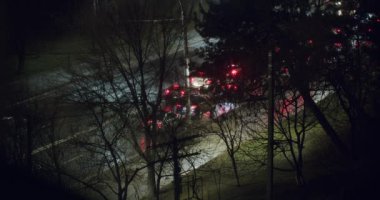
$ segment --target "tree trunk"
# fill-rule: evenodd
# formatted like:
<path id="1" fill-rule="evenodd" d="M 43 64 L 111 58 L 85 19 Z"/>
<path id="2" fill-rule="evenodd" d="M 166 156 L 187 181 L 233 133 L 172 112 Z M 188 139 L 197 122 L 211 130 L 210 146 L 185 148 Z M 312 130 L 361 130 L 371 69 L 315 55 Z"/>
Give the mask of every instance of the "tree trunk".
<path id="1" fill-rule="evenodd" d="M 173 156 L 173 162 L 174 168 L 173 172 L 174 180 L 174 200 L 178 200 L 180 199 L 181 189 L 181 182 L 180 169 L 180 165 L 178 155 L 178 145 L 177 140 L 174 136 L 173 138 L 172 150 Z"/>
<path id="2" fill-rule="evenodd" d="M 296 168 L 296 175 L 297 185 L 300 186 L 304 186 L 305 184 L 304 176 L 303 175 L 303 171 L 302 167 L 298 165 Z"/>
<path id="3" fill-rule="evenodd" d="M 148 188 L 147 195 L 148 199 L 156 199 L 158 200 L 158 197 L 156 189 L 155 170 L 154 157 L 154 153 L 152 147 L 152 140 L 149 136 L 145 136 L 146 154 L 147 162 L 148 166 L 147 168 L 148 172 L 147 181 L 147 190 Z"/>
<path id="4" fill-rule="evenodd" d="M 320 124 L 333 143 L 334 143 L 341 153 L 346 156 L 350 154 L 347 147 L 341 140 L 338 135 L 325 116 L 311 97 L 308 90 L 306 89 L 302 89 L 302 88 L 298 90 L 301 94 L 304 100 L 305 105 L 309 108 L 317 119 Z"/>
<path id="5" fill-rule="evenodd" d="M 33 170 L 32 161 L 32 128 L 33 130 L 31 118 L 29 115 L 26 117 L 27 131 L 27 152 L 26 150 L 27 165 L 28 173 L 31 174 L 32 174 L 32 168 Z"/>
<path id="6" fill-rule="evenodd" d="M 237 184 L 237 186 L 241 186 L 240 184 L 240 180 L 238 172 L 238 169 L 234 153 L 233 152 L 229 152 L 229 154 L 232 164 L 233 169 Z"/>
<path id="7" fill-rule="evenodd" d="M 148 189 L 147 193 L 148 199 L 158 199 L 157 196 L 155 184 L 155 173 L 154 164 L 150 164 L 147 169 L 148 170 L 148 174 L 147 181 Z"/>

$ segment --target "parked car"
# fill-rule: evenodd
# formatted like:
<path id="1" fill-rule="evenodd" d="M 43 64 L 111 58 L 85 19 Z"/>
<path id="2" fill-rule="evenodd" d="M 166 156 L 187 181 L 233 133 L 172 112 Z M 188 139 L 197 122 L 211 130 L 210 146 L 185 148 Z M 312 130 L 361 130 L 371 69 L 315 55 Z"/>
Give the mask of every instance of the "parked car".
<path id="1" fill-rule="evenodd" d="M 237 108 L 237 107 L 234 103 L 228 102 L 224 102 L 216 104 L 212 111 L 212 118 L 216 119 L 217 118 L 224 115 Z"/>

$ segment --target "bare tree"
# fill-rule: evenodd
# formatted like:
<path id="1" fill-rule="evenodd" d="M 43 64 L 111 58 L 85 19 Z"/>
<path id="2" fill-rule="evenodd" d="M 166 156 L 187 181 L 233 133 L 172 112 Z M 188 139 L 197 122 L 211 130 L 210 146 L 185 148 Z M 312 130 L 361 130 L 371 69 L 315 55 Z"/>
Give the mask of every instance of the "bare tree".
<path id="1" fill-rule="evenodd" d="M 99 185 L 103 185 L 110 191 L 116 195 L 117 199 L 124 200 L 128 198 L 128 187 L 138 172 L 144 168 L 145 164 L 139 164 L 131 151 L 134 148 L 130 148 L 127 139 L 128 129 L 125 128 L 125 124 L 119 124 L 120 120 L 109 122 L 118 116 L 110 116 L 108 108 L 105 106 L 101 107 L 97 106 L 98 107 L 92 107 L 93 124 L 97 128 L 94 134 L 83 136 L 78 139 L 77 144 L 84 148 L 88 152 L 83 152 L 84 156 L 93 161 L 89 163 L 95 175 L 95 176 L 88 178 L 89 182 L 94 181 Z M 134 162 L 134 164 L 129 164 Z"/>
<path id="2" fill-rule="evenodd" d="M 305 184 L 303 173 L 303 156 L 304 144 L 307 132 L 314 127 L 317 123 L 315 119 L 308 114 L 304 104 L 302 96 L 295 90 L 285 90 L 278 96 L 280 96 L 276 103 L 275 116 L 275 125 L 277 128 L 277 134 L 279 134 L 275 141 L 275 146 L 282 154 L 286 159 L 296 174 L 297 184 L 301 186 Z"/>
<path id="3" fill-rule="evenodd" d="M 147 195 L 149 199 L 158 198 L 158 192 L 155 166 L 159 159 L 156 146 L 158 143 L 160 132 L 158 125 L 162 100 L 162 91 L 165 85 L 170 84 L 172 71 L 177 64 L 178 56 L 178 51 L 180 47 L 182 34 L 181 23 L 179 19 L 179 8 L 176 1 L 131 0 L 133 1 L 115 1 L 105 9 L 98 9 L 91 24 L 91 28 L 94 39 L 94 49 L 91 59 L 87 60 L 88 64 L 79 69 L 75 69 L 71 71 L 73 83 L 77 92 L 74 98 L 83 99 L 82 97 L 87 96 L 82 103 L 96 107 L 102 104 L 107 106 L 107 114 L 110 120 L 108 126 L 115 124 L 122 125 L 128 134 L 124 137 L 135 151 L 145 162 L 147 166 L 147 182 L 148 190 Z M 140 147 L 140 140 L 144 139 L 145 149 Z M 103 105 L 98 108 L 102 109 Z"/>
<path id="4" fill-rule="evenodd" d="M 248 115 L 249 112 L 242 108 L 237 108 L 234 110 L 232 110 L 228 113 L 226 113 L 221 116 L 215 117 L 212 121 L 212 125 L 205 130 L 210 133 L 215 133 L 224 143 L 226 147 L 227 153 L 230 159 L 236 180 L 237 185 L 240 186 L 240 181 L 238 171 L 238 167 L 236 158 L 236 154 L 240 149 L 242 143 L 244 139 L 244 136 L 249 129 L 248 125 L 249 126 L 251 118 Z"/>

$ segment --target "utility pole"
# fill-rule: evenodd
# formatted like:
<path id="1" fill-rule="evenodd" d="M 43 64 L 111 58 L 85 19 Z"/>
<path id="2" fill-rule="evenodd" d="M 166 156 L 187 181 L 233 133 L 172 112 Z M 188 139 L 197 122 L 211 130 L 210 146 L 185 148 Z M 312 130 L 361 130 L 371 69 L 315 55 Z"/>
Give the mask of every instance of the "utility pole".
<path id="1" fill-rule="evenodd" d="M 172 138 L 172 142 L 171 146 L 172 150 L 173 168 L 174 184 L 174 200 L 180 200 L 181 188 L 181 176 L 180 172 L 181 170 L 181 166 L 179 156 L 179 145 L 176 136 L 173 136 Z"/>
<path id="2" fill-rule="evenodd" d="M 25 119 L 26 121 L 26 125 L 27 141 L 26 158 L 27 158 L 26 162 L 29 175 L 31 175 L 32 171 L 32 137 L 32 120 L 30 115 L 27 115 Z"/>
<path id="3" fill-rule="evenodd" d="M 271 49 L 268 53 L 268 107 L 268 136 L 267 157 L 267 186 L 266 190 L 267 194 L 267 200 L 272 200 L 273 198 L 273 154 L 274 122 L 274 85 L 272 59 L 272 54 Z"/>
<path id="4" fill-rule="evenodd" d="M 187 23 L 185 18 L 183 6 L 181 0 L 178 0 L 179 6 L 180 6 L 181 14 L 182 29 L 183 33 L 184 47 L 185 69 L 186 86 L 185 84 L 185 86 L 187 90 L 187 95 L 186 114 L 188 123 L 191 124 L 191 101 L 190 96 L 191 91 L 190 74 L 189 63 L 190 65 L 190 60 L 188 56 L 188 47 L 187 28 Z"/>
<path id="5" fill-rule="evenodd" d="M 96 15 L 98 8 L 98 0 L 93 0 L 92 4 L 93 10 L 93 14 Z"/>

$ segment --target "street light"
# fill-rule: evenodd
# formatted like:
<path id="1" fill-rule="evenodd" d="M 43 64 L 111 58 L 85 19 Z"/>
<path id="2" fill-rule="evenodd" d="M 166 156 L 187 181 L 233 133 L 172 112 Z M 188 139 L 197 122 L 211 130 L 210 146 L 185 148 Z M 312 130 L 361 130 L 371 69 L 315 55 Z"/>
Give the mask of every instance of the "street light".
<path id="1" fill-rule="evenodd" d="M 187 27 L 186 27 L 184 11 L 183 6 L 181 0 L 178 0 L 179 8 L 180 6 L 181 15 L 181 19 L 183 35 L 184 44 L 184 48 L 185 68 L 185 77 L 186 79 L 185 86 L 187 89 L 187 98 L 186 113 L 188 122 L 191 123 L 191 102 L 190 97 L 191 93 L 190 88 L 190 72 L 189 68 L 190 60 L 188 56 L 188 46 L 187 31 Z"/>

